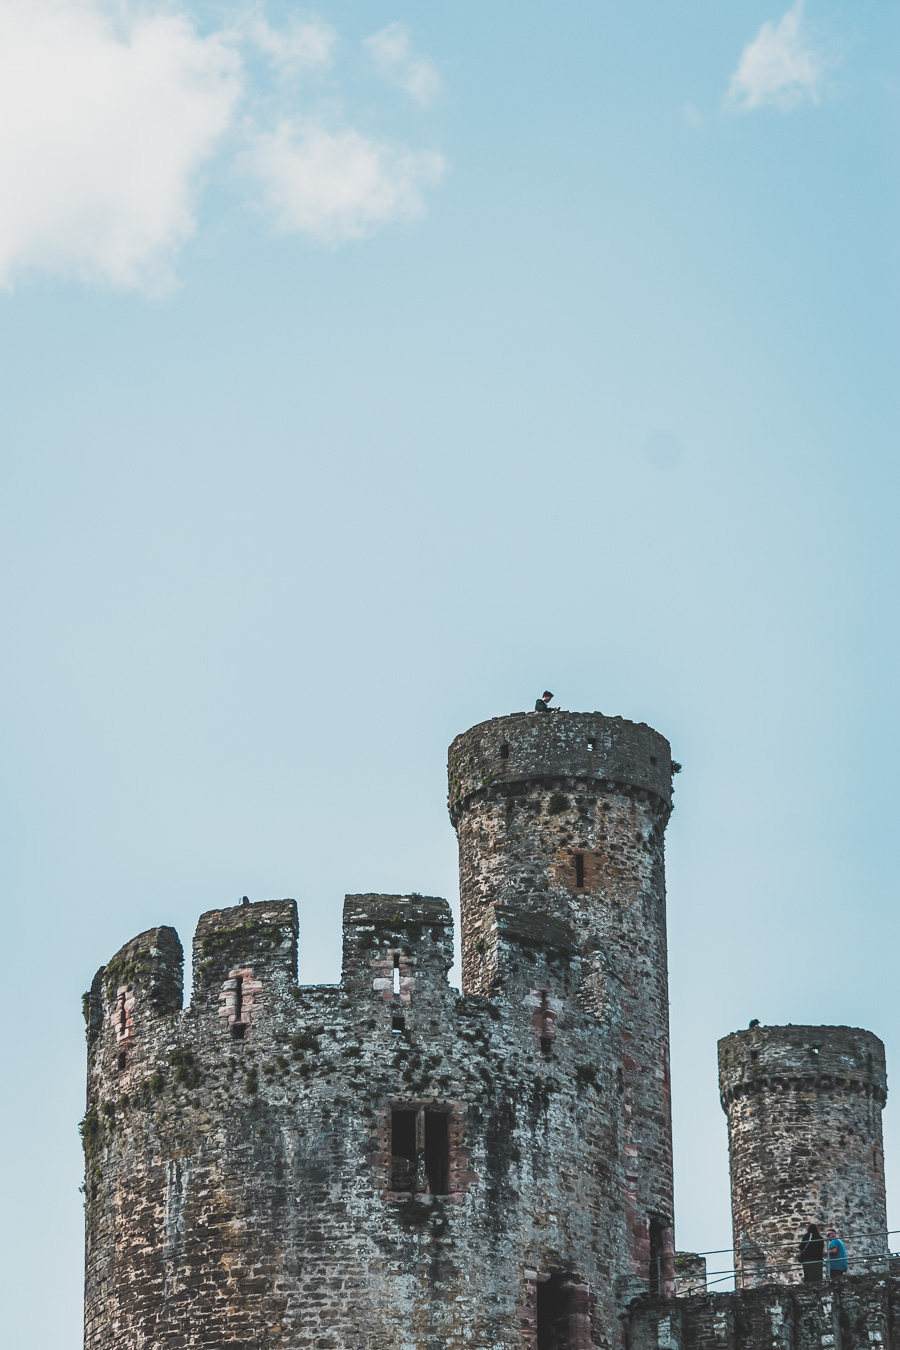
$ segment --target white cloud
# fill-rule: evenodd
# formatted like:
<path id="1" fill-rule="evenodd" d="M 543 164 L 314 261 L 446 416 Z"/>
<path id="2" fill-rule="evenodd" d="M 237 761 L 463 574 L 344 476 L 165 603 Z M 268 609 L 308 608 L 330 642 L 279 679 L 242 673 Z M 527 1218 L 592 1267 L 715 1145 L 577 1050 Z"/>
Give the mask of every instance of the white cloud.
<path id="1" fill-rule="evenodd" d="M 368 237 L 380 224 L 420 216 L 424 209 L 422 189 L 439 181 L 446 167 L 443 158 L 435 152 L 419 152 L 374 141 L 351 128 L 331 130 L 317 122 L 285 118 L 275 130 L 258 134 L 252 146 L 241 156 L 241 167 L 258 181 L 264 204 L 281 232 L 299 231 L 327 244 Z"/>
<path id="2" fill-rule="evenodd" d="M 770 21 L 764 24 L 755 38 L 745 47 L 731 81 L 726 101 L 743 111 L 769 106 L 787 110 L 805 102 L 818 103 L 825 66 L 822 53 L 807 46 L 802 29 L 804 0 L 797 0 L 778 22 Z"/>
<path id="3" fill-rule="evenodd" d="M 199 37 L 185 18 L 173 13 L 141 13 L 118 21 L 95 0 L 0 0 L 0 284 L 8 287 L 16 277 L 34 270 L 148 292 L 164 290 L 172 281 L 171 260 L 195 228 L 193 201 L 199 174 L 231 120 L 240 89 L 240 60 L 218 37 Z"/>
<path id="4" fill-rule="evenodd" d="M 272 28 L 261 9 L 255 8 L 233 29 L 238 38 L 243 36 L 254 43 L 280 73 L 286 76 L 295 76 L 306 71 L 331 65 L 338 35 L 333 28 L 319 18 L 292 21 L 280 28 Z"/>
<path id="5" fill-rule="evenodd" d="M 377 68 L 384 78 L 403 89 L 414 101 L 425 107 L 431 107 L 442 92 L 443 84 L 436 67 L 429 60 L 414 55 L 408 31 L 404 26 L 393 22 L 364 41 Z"/>
<path id="6" fill-rule="evenodd" d="M 177 254 L 197 228 L 197 200 L 206 170 L 226 145 L 255 184 L 262 203 L 281 231 L 294 231 L 331 243 L 362 238 L 391 221 L 413 218 L 424 211 L 424 189 L 438 181 L 445 167 L 440 155 L 382 143 L 347 126 L 332 92 L 327 117 L 318 117 L 308 82 L 295 77 L 330 67 L 338 37 L 332 28 L 316 17 L 272 28 L 259 4 L 235 12 L 233 21 L 219 32 L 201 37 L 187 16 L 185 0 L 0 0 L 0 289 L 39 274 L 157 295 L 172 289 Z M 273 101 L 265 72 L 241 59 L 254 50 L 264 56 L 275 75 L 286 77 Z M 424 99 L 427 79 L 405 73 Z"/>

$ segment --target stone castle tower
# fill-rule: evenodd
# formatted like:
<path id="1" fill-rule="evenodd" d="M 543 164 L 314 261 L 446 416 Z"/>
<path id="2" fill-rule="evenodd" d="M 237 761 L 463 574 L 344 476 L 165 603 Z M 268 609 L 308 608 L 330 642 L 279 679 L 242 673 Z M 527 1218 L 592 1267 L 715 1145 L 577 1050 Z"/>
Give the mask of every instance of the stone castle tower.
<path id="1" fill-rule="evenodd" d="M 297 907 L 289 900 L 240 905 L 202 915 L 193 943 L 193 1001 L 182 1007 L 182 949 L 173 928 L 154 928 L 128 942 L 96 976 L 84 1005 L 88 1029 L 88 1102 L 82 1130 L 86 1159 L 86 1350 L 487 1350 L 750 1346 L 716 1301 L 765 1294 L 707 1295 L 694 1258 L 691 1299 L 677 1298 L 673 1226 L 663 834 L 672 805 L 669 743 L 647 726 L 591 713 L 497 717 L 459 736 L 450 748 L 450 810 L 460 844 L 463 993 L 446 983 L 454 947 L 447 902 L 414 894 L 348 896 L 345 902 L 343 972 L 338 986 L 297 986 Z M 792 1197 L 772 1219 L 765 1207 L 766 1166 L 758 1131 L 777 1152 L 791 1132 L 773 1125 L 787 1093 L 798 1120 L 812 1100 L 822 1127 L 837 1128 L 834 1103 L 842 1092 L 853 1104 L 853 1145 L 830 1152 L 819 1170 L 817 1200 L 850 1223 L 884 1228 L 884 1183 L 862 1178 L 866 1164 L 878 1173 L 884 1066 L 875 1037 L 842 1029 L 817 1029 L 823 1062 L 812 1088 L 784 1068 L 799 1045 L 782 1029 L 762 1028 L 722 1042 L 722 1086 L 736 1163 L 735 1222 L 759 1245 L 778 1240 L 813 1197 L 812 1183 L 788 1157 L 780 1171 Z M 736 1329 L 731 1340 L 706 1340 L 709 1318 Z"/>
<path id="2" fill-rule="evenodd" d="M 795 1258 L 797 1235 L 819 1216 L 855 1239 L 855 1269 L 886 1270 L 888 1246 L 881 1116 L 887 1094 L 884 1046 L 872 1033 L 853 1028 L 793 1026 L 756 1027 L 730 1035 L 719 1042 L 719 1075 L 722 1106 L 728 1116 L 735 1260 L 741 1286 L 748 1288 L 773 1282 L 788 1284 L 800 1281 L 801 1273 Z"/>

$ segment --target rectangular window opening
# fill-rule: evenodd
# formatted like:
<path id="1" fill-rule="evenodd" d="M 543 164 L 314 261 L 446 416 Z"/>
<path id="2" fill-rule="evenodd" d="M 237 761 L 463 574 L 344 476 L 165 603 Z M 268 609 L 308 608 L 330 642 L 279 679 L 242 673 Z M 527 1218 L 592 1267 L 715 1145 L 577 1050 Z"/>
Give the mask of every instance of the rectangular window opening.
<path id="1" fill-rule="evenodd" d="M 446 1195 L 449 1190 L 449 1119 L 446 1112 L 426 1111 L 424 1117 L 424 1164 L 428 1193 L 435 1195 Z"/>
<path id="2" fill-rule="evenodd" d="M 125 1051 L 121 1051 L 118 1056 L 117 1065 L 119 1071 L 125 1071 L 127 1064 L 127 1055 Z"/>
<path id="3" fill-rule="evenodd" d="M 404 1016 L 400 1014 L 394 1014 L 392 1017 L 392 1024 L 391 1026 L 392 1032 L 401 1033 L 405 1030 L 406 1025 Z"/>
<path id="4" fill-rule="evenodd" d="M 649 1264 L 648 1281 L 650 1293 L 657 1295 L 662 1292 L 663 1282 L 663 1271 L 664 1237 L 666 1226 L 660 1219 L 651 1217 L 649 1223 L 650 1260 Z"/>
<path id="5" fill-rule="evenodd" d="M 449 1115 L 447 1111 L 396 1107 L 391 1114 L 391 1191 L 412 1194 L 422 1192 L 432 1195 L 449 1195 Z"/>
<path id="6" fill-rule="evenodd" d="M 401 990 L 401 978 L 399 966 L 399 955 L 395 953 L 393 959 L 392 987 L 392 991 L 395 996 L 400 994 Z"/>
<path id="7" fill-rule="evenodd" d="M 568 1282 L 557 1274 L 538 1283 L 536 1288 L 537 1320 L 537 1350 L 572 1350 L 571 1321 L 572 1307 L 571 1290 L 566 1286 Z"/>
<path id="8" fill-rule="evenodd" d="M 508 743 L 503 743 L 505 744 L 501 744 L 500 751 L 500 758 L 506 760 L 509 756 L 509 747 Z"/>
<path id="9" fill-rule="evenodd" d="M 391 1121 L 391 1191 L 414 1193 L 416 1189 L 417 1163 L 416 1135 L 417 1119 L 417 1111 L 413 1109 L 393 1109 Z"/>
<path id="10" fill-rule="evenodd" d="M 584 855 L 581 853 L 575 853 L 575 882 L 577 888 L 584 888 Z"/>

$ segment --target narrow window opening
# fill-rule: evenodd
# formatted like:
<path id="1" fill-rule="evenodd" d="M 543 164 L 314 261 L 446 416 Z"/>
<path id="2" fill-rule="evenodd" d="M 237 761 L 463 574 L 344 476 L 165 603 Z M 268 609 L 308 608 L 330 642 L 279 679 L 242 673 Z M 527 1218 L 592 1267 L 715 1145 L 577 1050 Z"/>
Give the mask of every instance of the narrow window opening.
<path id="1" fill-rule="evenodd" d="M 650 1293 L 658 1295 L 662 1290 L 663 1278 L 662 1266 L 663 1260 L 665 1226 L 660 1219 L 651 1217 L 649 1224 L 650 1255 L 648 1284 Z"/>
<path id="2" fill-rule="evenodd" d="M 393 957 L 392 991 L 395 996 L 400 994 L 401 990 L 401 978 L 399 964 L 399 955 L 395 953 Z"/>
<path id="3" fill-rule="evenodd" d="M 750 1053 L 751 1060 L 754 1061 L 758 1059 L 758 1050 L 754 1049 Z"/>
<path id="4" fill-rule="evenodd" d="M 506 742 L 500 746 L 500 758 L 504 760 L 508 759 L 509 755 L 509 746 Z"/>
<path id="5" fill-rule="evenodd" d="M 414 1193 L 416 1188 L 417 1160 L 416 1139 L 417 1111 L 408 1109 L 393 1109 L 391 1120 L 391 1191 L 396 1192 Z"/>
<path id="6" fill-rule="evenodd" d="M 650 757 L 650 763 L 653 765 L 657 765 L 657 757 L 652 755 Z"/>
<path id="7" fill-rule="evenodd" d="M 571 1292 L 560 1275 L 555 1275 L 537 1284 L 536 1310 L 537 1314 L 537 1350 L 571 1350 L 573 1343 L 571 1333 L 571 1323 L 572 1305 Z"/>
<path id="8" fill-rule="evenodd" d="M 400 1014 L 394 1014 L 392 1017 L 392 1032 L 401 1033 L 405 1030 L 406 1025 L 404 1016 Z"/>
<path id="9" fill-rule="evenodd" d="M 584 888 L 584 855 L 581 853 L 575 853 L 575 883 L 577 888 Z"/>
<path id="10" fill-rule="evenodd" d="M 231 1027 L 232 1036 L 236 1039 L 242 1039 L 245 1034 L 246 1026 L 242 1020 L 242 1009 L 243 1003 L 242 988 L 243 980 L 242 976 L 236 976 L 235 981 L 233 1012 L 233 1021 Z"/>
<path id="11" fill-rule="evenodd" d="M 540 1045 L 542 1053 L 548 1054 L 552 1052 L 555 1035 L 555 1019 L 550 1008 L 549 993 L 545 988 L 541 993 L 541 1024 Z"/>
<path id="12" fill-rule="evenodd" d="M 126 1034 L 127 1026 L 127 1016 L 124 1004 L 124 998 L 123 998 L 119 1013 L 119 1032 L 122 1037 Z"/>
<path id="13" fill-rule="evenodd" d="M 446 1195 L 449 1189 L 449 1120 L 446 1112 L 426 1111 L 424 1115 L 424 1166 L 428 1192 L 433 1195 Z"/>
<path id="14" fill-rule="evenodd" d="M 593 751 L 595 747 L 595 743 L 594 739 L 589 739 L 587 742 L 587 748 L 589 752 Z"/>
<path id="15" fill-rule="evenodd" d="M 118 1056 L 117 1063 L 118 1070 L 121 1071 L 125 1070 L 127 1063 L 127 1055 L 125 1051 L 121 1051 Z"/>

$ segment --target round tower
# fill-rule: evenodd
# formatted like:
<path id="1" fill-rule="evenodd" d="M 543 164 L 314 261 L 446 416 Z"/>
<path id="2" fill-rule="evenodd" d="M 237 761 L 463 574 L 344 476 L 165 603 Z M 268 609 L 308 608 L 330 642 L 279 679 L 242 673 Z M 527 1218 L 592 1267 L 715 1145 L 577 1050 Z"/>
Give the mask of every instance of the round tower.
<path id="1" fill-rule="evenodd" d="M 615 1072 L 621 1095 L 620 1156 L 625 1243 L 631 1276 L 644 1287 L 671 1290 L 674 1270 L 664 855 L 664 832 L 671 808 L 672 763 L 668 741 L 650 727 L 595 713 L 513 713 L 481 723 L 455 739 L 449 751 L 450 811 L 459 839 L 463 991 L 488 995 L 505 983 L 503 935 L 511 914 L 542 916 L 564 921 L 573 931 L 581 962 L 580 1005 L 599 1021 L 598 1048 Z"/>
<path id="2" fill-rule="evenodd" d="M 733 1229 L 738 1286 L 749 1287 L 764 1283 L 794 1283 L 803 1279 L 796 1251 L 809 1222 L 836 1229 L 847 1249 L 850 1273 L 886 1270 L 888 1249 L 881 1115 L 887 1095 L 884 1047 L 878 1036 L 858 1028 L 790 1025 L 770 1027 L 758 1026 L 723 1037 L 718 1046 L 721 1102 L 728 1119 Z"/>

